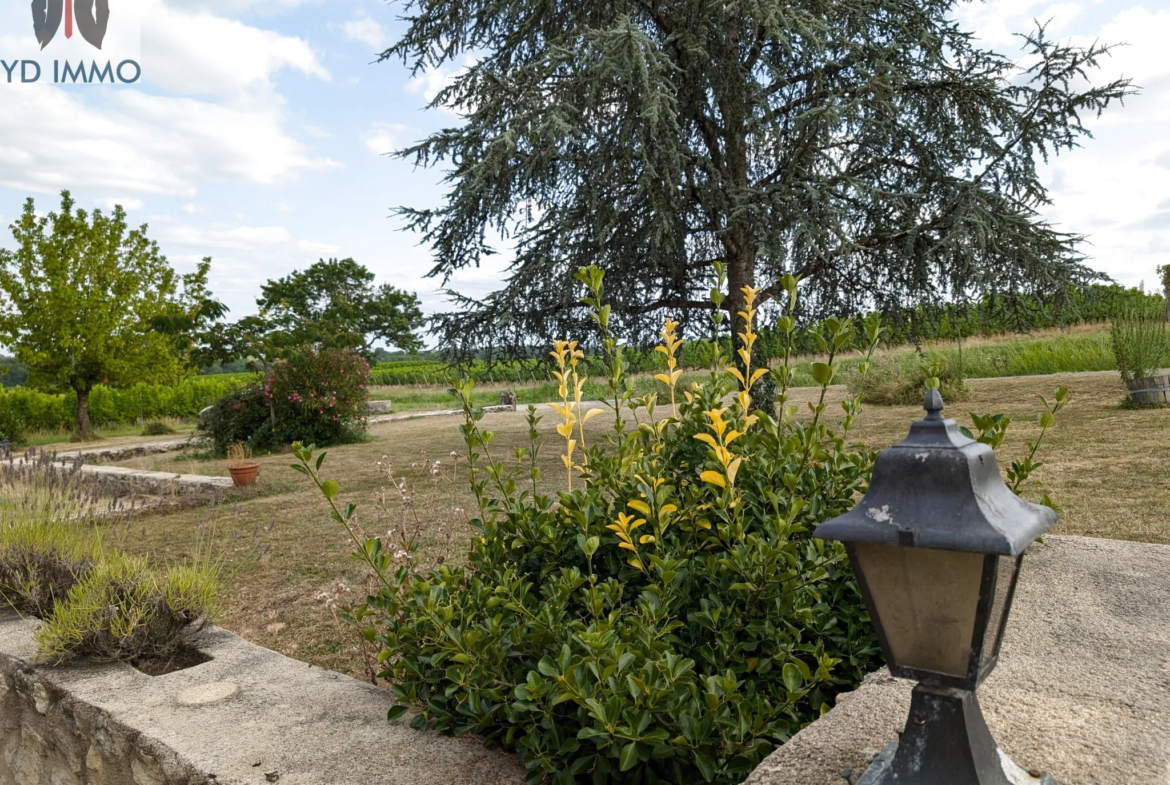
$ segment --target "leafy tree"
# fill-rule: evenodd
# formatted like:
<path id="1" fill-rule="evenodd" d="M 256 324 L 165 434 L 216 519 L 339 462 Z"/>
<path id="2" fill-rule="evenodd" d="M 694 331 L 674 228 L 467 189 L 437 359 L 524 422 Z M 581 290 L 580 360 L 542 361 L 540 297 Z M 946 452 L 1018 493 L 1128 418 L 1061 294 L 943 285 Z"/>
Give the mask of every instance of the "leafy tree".
<path id="1" fill-rule="evenodd" d="M 113 386 L 136 381 L 172 381 L 186 370 L 172 335 L 154 328 L 154 321 L 163 315 L 173 319 L 192 306 L 192 298 L 206 293 L 207 263 L 190 276 L 178 277 L 146 234 L 147 226 L 129 230 L 124 210 L 118 205 L 111 214 L 77 209 L 68 191 L 62 191 L 60 210 L 38 218 L 32 197 L 26 201 L 21 217 L 10 226 L 17 250 L 0 249 L 0 290 L 5 295 L 0 307 L 0 340 L 15 353 L 16 359 L 29 370 L 28 385 L 44 389 L 72 389 L 77 395 L 76 429 L 83 437 L 92 433 L 88 413 L 89 392 L 99 383 Z"/>
<path id="2" fill-rule="evenodd" d="M 307 345 L 318 345 L 325 348 L 355 348 L 367 355 L 371 354 L 373 341 L 383 341 L 407 351 L 417 350 L 422 344 L 415 332 L 424 321 L 416 295 L 386 284 L 374 286 L 374 274 L 351 258 L 335 259 L 322 260 L 306 269 L 269 282 L 262 287 L 262 295 L 257 301 L 264 319 L 268 321 L 274 346 L 286 351 Z"/>
<path id="3" fill-rule="evenodd" d="M 645 341 L 665 309 L 696 329 L 698 313 L 712 308 L 702 276 L 714 259 L 727 265 L 725 312 L 742 310 L 742 286 L 759 285 L 763 302 L 782 294 L 785 273 L 803 279 L 805 309 L 827 314 L 991 291 L 1047 290 L 1098 276 L 1083 265 L 1078 235 L 1059 232 L 1036 213 L 1049 198 L 1035 164 L 1089 135 L 1081 121 L 1134 91 L 1127 79 L 1094 86 L 1089 79 L 1108 46 L 1083 48 L 1049 41 L 1042 27 L 1023 37 L 1023 66 L 980 46 L 952 20 L 953 0 L 811 2 L 626 0 L 608 3 L 508 2 L 501 0 L 405 0 L 407 31 L 380 59 L 400 59 L 416 73 L 474 59 L 430 103 L 459 113 L 463 120 L 398 153 L 423 166 L 450 165 L 446 203 L 434 209 L 399 208 L 399 212 L 434 250 L 432 275 L 444 280 L 493 254 L 496 236 L 515 248 L 505 287 L 480 301 L 454 295 L 458 310 L 436 317 L 436 330 L 447 346 L 470 350 L 481 337 L 517 350 L 533 338 L 581 333 L 586 315 L 571 294 L 571 275 L 579 265 L 597 263 L 606 270 L 619 331 Z"/>

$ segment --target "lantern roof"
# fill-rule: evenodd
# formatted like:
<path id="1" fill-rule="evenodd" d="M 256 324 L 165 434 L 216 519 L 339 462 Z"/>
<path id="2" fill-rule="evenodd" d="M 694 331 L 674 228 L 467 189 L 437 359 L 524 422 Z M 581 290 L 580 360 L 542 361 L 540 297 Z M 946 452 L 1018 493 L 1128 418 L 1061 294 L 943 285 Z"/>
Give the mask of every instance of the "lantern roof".
<path id="1" fill-rule="evenodd" d="M 943 401 L 937 389 L 929 389 L 924 404 L 927 417 L 912 424 L 907 438 L 878 454 L 867 494 L 848 512 L 819 525 L 813 535 L 821 539 L 1016 556 L 1058 520 L 1057 513 L 1050 508 L 1025 501 L 1010 490 L 1000 474 L 993 449 L 962 434 L 954 420 L 942 417 Z"/>

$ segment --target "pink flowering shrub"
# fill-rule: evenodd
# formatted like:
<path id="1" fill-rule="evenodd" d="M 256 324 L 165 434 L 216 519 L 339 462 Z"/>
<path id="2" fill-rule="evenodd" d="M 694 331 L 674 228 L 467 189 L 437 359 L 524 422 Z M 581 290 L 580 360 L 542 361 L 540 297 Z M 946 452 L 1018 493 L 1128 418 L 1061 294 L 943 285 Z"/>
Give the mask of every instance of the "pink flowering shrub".
<path id="1" fill-rule="evenodd" d="M 360 439 L 365 430 L 368 395 L 369 365 L 363 357 L 351 349 L 320 349 L 311 347 L 285 360 L 277 362 L 262 386 L 255 386 L 220 401 L 215 407 L 209 427 L 218 452 L 234 441 L 243 441 L 255 448 L 277 448 L 298 441 L 325 446 Z"/>

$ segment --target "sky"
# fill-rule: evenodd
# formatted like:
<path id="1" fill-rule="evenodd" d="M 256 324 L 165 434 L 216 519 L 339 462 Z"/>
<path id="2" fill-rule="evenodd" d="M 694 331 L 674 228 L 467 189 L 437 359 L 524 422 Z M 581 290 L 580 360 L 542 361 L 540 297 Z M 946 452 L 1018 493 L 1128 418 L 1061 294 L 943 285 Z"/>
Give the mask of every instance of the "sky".
<path id="1" fill-rule="evenodd" d="M 111 20 L 98 62 L 134 59 L 142 74 L 133 84 L 53 84 L 52 61 L 96 57 L 77 29 L 66 39 L 62 27 L 42 51 L 33 35 L 28 0 L 0 0 L 0 60 L 37 59 L 45 71 L 36 83 L 0 72 L 0 245 L 13 246 L 7 228 L 31 195 L 40 211 L 56 208 L 60 189 L 69 188 L 82 208 L 125 206 L 132 224 L 145 224 L 176 270 L 187 272 L 204 256 L 212 256 L 211 288 L 230 307 L 232 319 L 254 312 L 260 284 L 326 257 L 354 257 L 387 283 L 417 292 L 427 313 L 445 308 L 439 280 L 425 278 L 431 255 L 390 211 L 395 205 L 435 206 L 443 200 L 442 171 L 421 169 L 385 155 L 458 118 L 424 106 L 459 65 L 414 77 L 398 62 L 373 62 L 404 28 L 400 4 L 362 0 L 110 0 Z M 1126 285 L 1154 285 L 1158 264 L 1170 264 L 1170 58 L 1163 53 L 1170 36 L 1170 0 L 1159 3 L 995 1 L 959 4 L 955 16 L 988 46 L 1012 57 L 1019 53 L 1017 33 L 1029 30 L 1034 19 L 1047 20 L 1051 37 L 1119 44 L 1097 78 L 1131 77 L 1143 91 L 1089 124 L 1096 137 L 1042 167 L 1054 203 L 1043 214 L 1061 229 L 1089 235 L 1088 264 Z M 493 267 L 461 273 L 450 286 L 480 296 L 498 287 L 503 260 Z"/>

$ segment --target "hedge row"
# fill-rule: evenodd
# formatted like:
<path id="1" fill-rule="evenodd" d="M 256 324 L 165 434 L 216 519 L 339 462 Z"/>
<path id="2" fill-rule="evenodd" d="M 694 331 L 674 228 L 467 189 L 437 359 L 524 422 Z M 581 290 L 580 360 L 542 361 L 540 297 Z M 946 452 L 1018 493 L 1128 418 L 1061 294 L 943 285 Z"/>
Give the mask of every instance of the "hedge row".
<path id="1" fill-rule="evenodd" d="M 151 419 L 166 417 L 194 417 L 202 409 L 256 376 L 251 374 L 221 375 L 193 377 L 173 386 L 139 383 L 130 387 L 114 389 L 99 385 L 90 392 L 89 413 L 92 424 L 98 426 L 134 422 L 140 418 Z M 0 416 L 16 414 L 27 430 L 49 430 L 70 429 L 74 427 L 77 408 L 76 393 L 49 394 L 22 387 L 0 388 Z"/>

